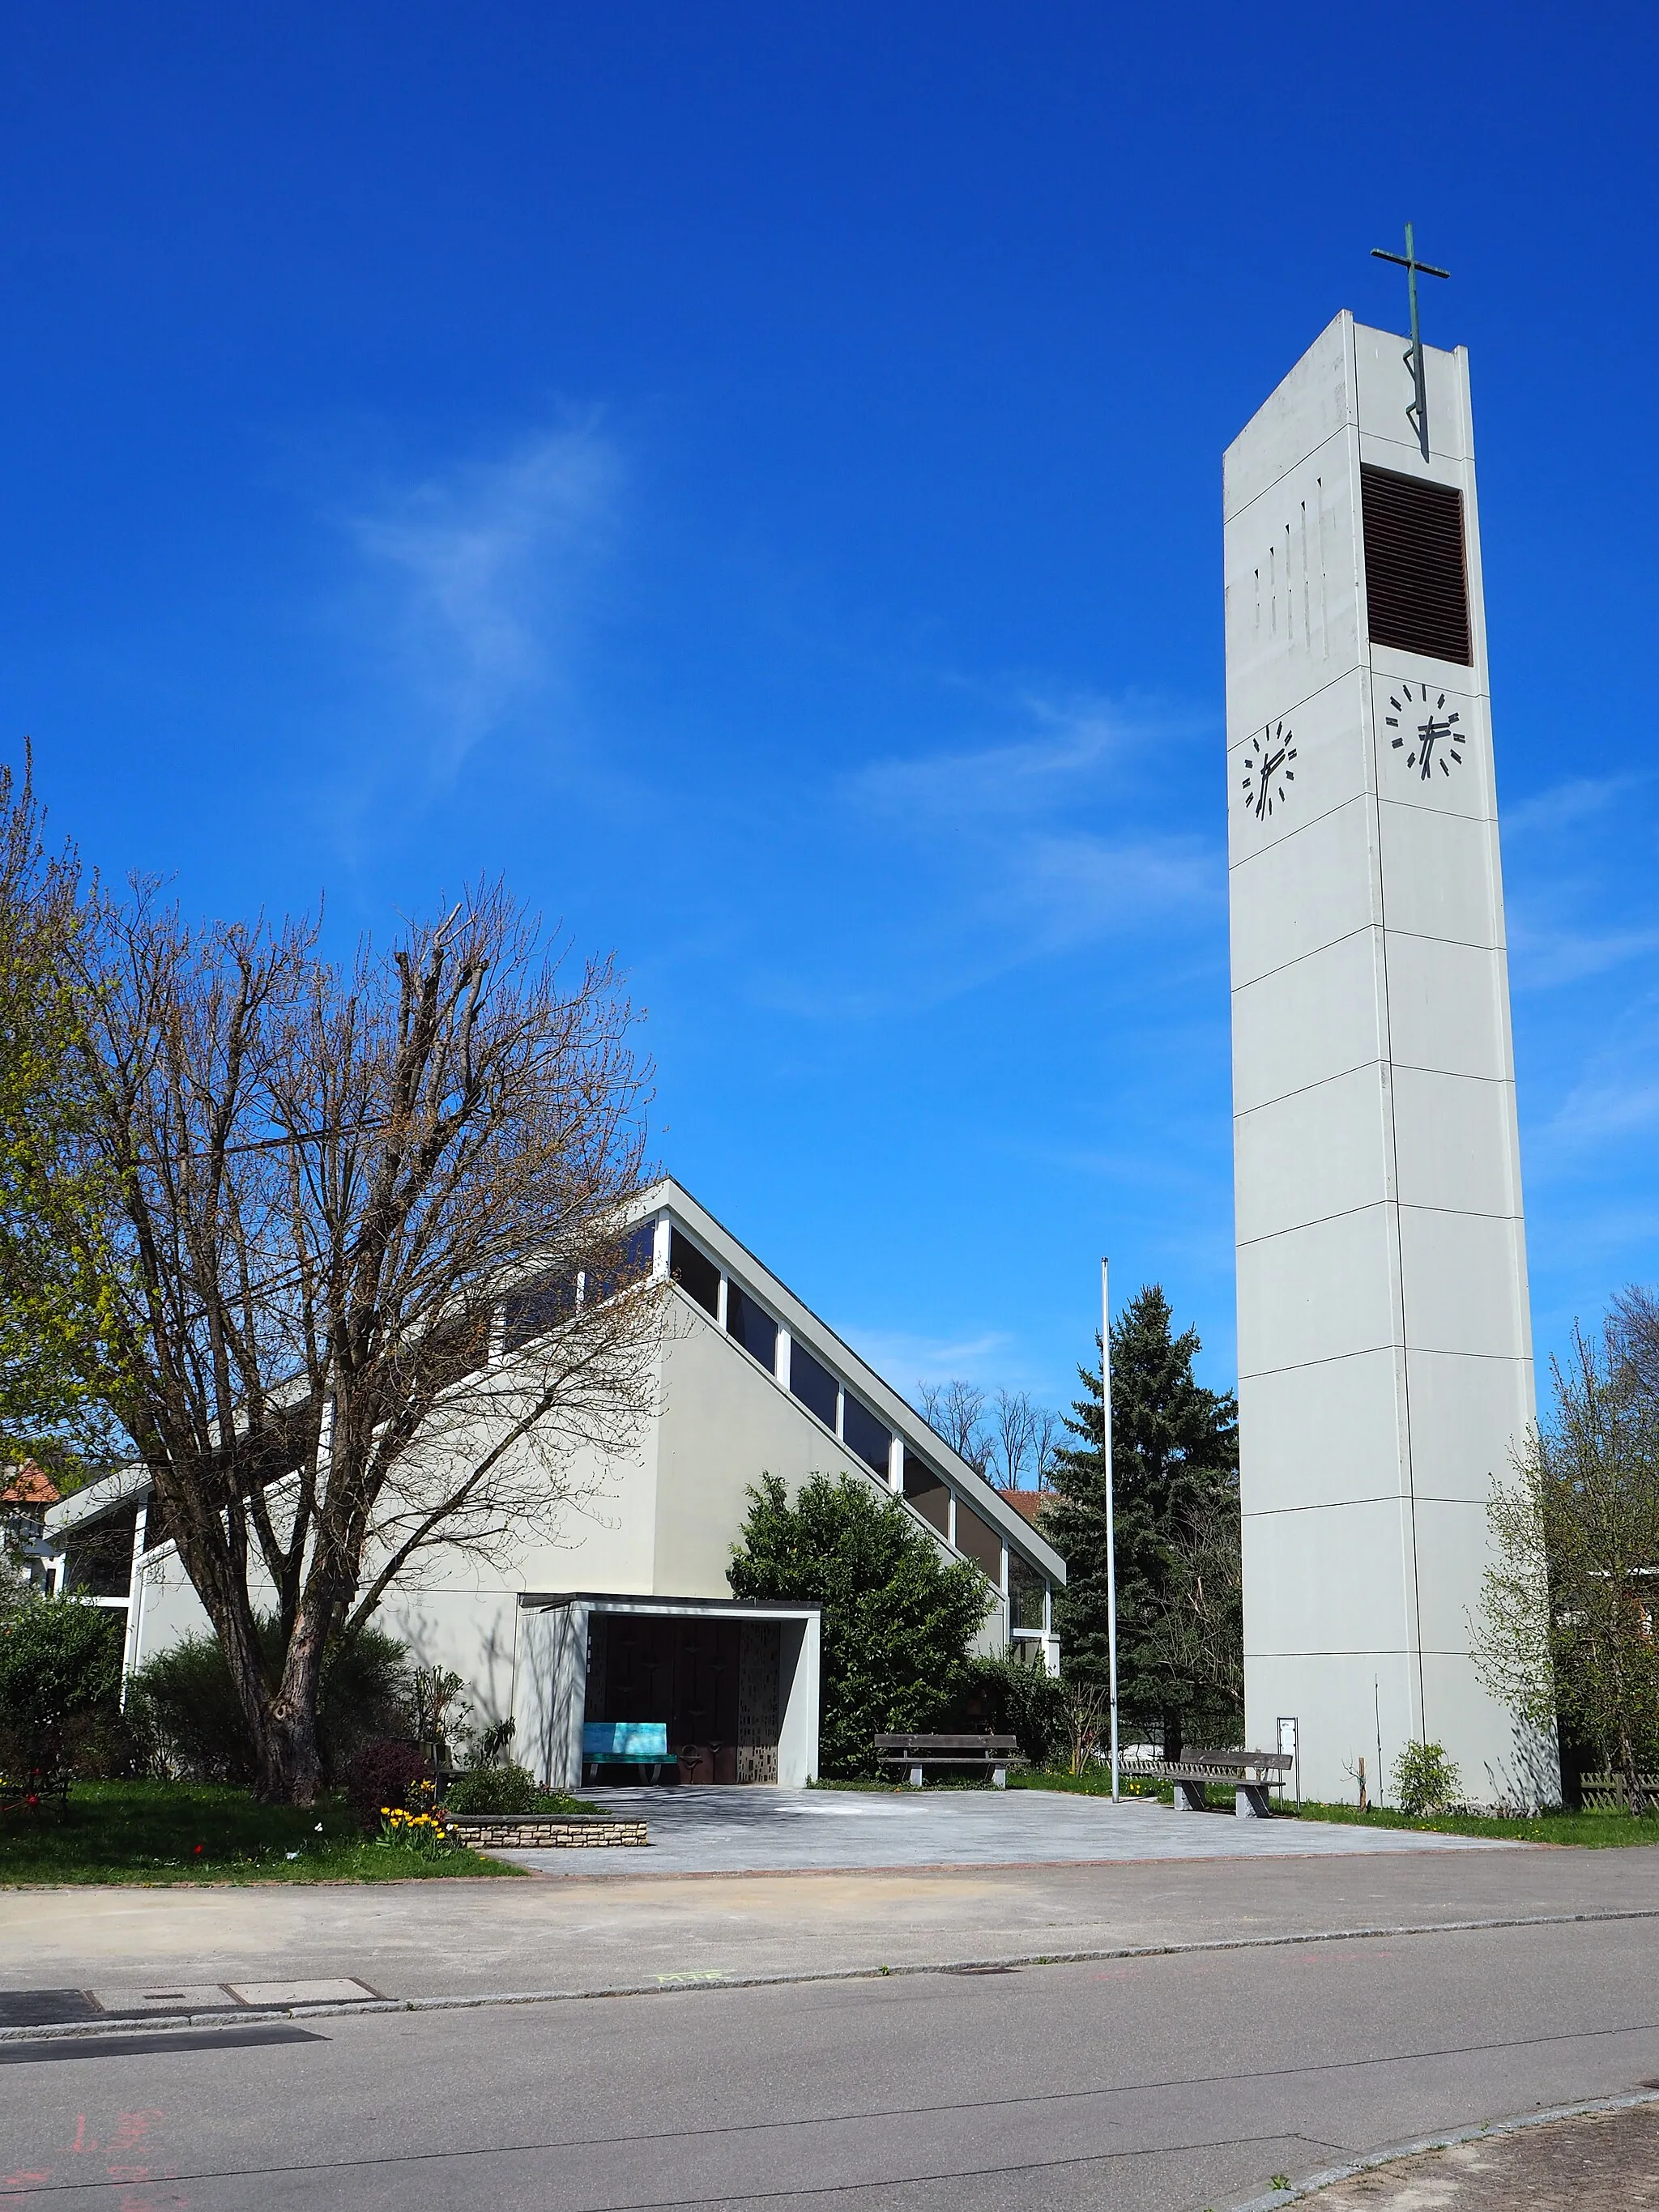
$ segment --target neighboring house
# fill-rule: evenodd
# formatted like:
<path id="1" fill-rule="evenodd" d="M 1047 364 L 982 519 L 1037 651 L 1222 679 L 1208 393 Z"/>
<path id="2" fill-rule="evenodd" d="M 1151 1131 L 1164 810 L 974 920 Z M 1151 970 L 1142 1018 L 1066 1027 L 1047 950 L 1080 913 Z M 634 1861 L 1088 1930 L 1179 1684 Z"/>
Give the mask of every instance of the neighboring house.
<path id="1" fill-rule="evenodd" d="M 0 1573 L 9 1560 L 17 1574 L 41 1588 L 49 1579 L 51 1549 L 44 1536 L 46 1510 L 59 1501 L 59 1491 L 32 1460 L 0 1469 Z"/>
<path id="2" fill-rule="evenodd" d="M 711 1779 L 802 1784 L 817 1774 L 819 1642 L 816 1607 L 733 1601 L 725 1572 L 747 1510 L 747 1488 L 769 1471 L 794 1490 L 812 1474 L 851 1472 L 900 1499 L 948 1557 L 968 1556 L 984 1570 L 994 1595 L 981 1646 L 1015 1650 L 1058 1673 L 1050 1592 L 1065 1581 L 1064 1563 L 1008 1498 L 955 1455 L 911 1407 L 675 1182 L 662 1180 L 629 1209 L 668 1289 L 651 1413 L 627 1450 L 602 1464 L 572 1462 L 574 1488 L 592 1493 L 568 1509 L 557 1541 L 526 1535 L 496 1567 L 441 1546 L 422 1555 L 383 1602 L 378 1619 L 420 1658 L 460 1673 L 489 1717 L 514 1717 L 518 1753 L 552 1785 L 579 1784 L 583 1721 L 665 1721 L 672 1747 L 696 1746 L 694 1770 Z M 126 1671 L 205 1622 L 173 1545 L 150 1540 L 148 1476 L 137 1467 L 103 1479 L 47 1510 L 57 1586 L 127 1609 Z"/>

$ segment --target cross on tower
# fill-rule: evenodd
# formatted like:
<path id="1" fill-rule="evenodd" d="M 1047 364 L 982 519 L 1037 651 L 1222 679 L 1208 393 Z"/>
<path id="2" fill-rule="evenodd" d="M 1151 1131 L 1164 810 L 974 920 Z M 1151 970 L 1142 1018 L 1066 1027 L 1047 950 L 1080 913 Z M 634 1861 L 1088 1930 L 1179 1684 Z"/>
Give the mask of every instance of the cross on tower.
<path id="1" fill-rule="evenodd" d="M 1372 249 L 1372 256 L 1403 267 L 1407 270 L 1410 318 L 1410 347 L 1402 358 L 1413 374 L 1415 397 L 1406 410 L 1408 420 L 1413 421 L 1423 456 L 1426 462 L 1430 454 L 1425 373 L 1419 321 L 1417 277 L 1419 272 L 1443 279 L 1449 278 L 1450 271 L 1420 262 L 1415 256 L 1413 224 L 1407 222 L 1405 227 L 1406 253 L 1403 257 L 1379 249 Z"/>

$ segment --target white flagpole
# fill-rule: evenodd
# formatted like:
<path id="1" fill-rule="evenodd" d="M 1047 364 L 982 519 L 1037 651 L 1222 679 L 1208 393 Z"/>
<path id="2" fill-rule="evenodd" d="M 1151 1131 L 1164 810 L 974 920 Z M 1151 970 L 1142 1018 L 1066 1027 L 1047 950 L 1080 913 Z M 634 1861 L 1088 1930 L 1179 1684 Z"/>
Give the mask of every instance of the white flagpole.
<path id="1" fill-rule="evenodd" d="M 1105 1488 L 1108 1595 L 1109 1661 L 1111 1744 L 1112 1796 L 1115 1802 L 1120 1801 L 1120 1758 L 1117 1624 L 1110 1366 L 1110 1310 L 1108 1259 L 1102 1257 L 1102 1316 L 1103 1467 Z"/>

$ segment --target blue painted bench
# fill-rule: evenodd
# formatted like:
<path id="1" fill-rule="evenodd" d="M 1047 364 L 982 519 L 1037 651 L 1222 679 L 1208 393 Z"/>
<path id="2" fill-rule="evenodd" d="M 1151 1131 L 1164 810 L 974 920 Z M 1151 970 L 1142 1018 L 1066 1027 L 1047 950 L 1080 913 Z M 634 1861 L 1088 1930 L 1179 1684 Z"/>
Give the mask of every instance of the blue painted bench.
<path id="1" fill-rule="evenodd" d="M 618 1764 L 650 1769 L 650 1778 L 656 1781 L 663 1767 L 671 1762 L 665 1723 L 585 1723 L 583 1729 L 582 1757 L 585 1779 L 589 1768 Z"/>

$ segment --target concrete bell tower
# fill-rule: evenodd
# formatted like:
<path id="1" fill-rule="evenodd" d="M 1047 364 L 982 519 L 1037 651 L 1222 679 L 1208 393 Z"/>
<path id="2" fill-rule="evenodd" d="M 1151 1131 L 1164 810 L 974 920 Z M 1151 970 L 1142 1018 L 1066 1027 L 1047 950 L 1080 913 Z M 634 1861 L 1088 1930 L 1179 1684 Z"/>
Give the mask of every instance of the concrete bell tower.
<path id="1" fill-rule="evenodd" d="M 1226 452 L 1224 468 L 1225 638 L 1236 1201 L 1248 1742 L 1273 1747 L 1279 1716 L 1297 1718 L 1305 1792 L 1351 1800 L 1362 1753 L 1374 1799 L 1407 1741 L 1440 1741 L 1474 1801 L 1526 1791 L 1527 1748 L 1475 1680 L 1468 1650 L 1486 1555 L 1486 1498 L 1534 1411 L 1532 1358 L 1468 359 L 1359 325 L 1345 312 L 1325 330 Z"/>

